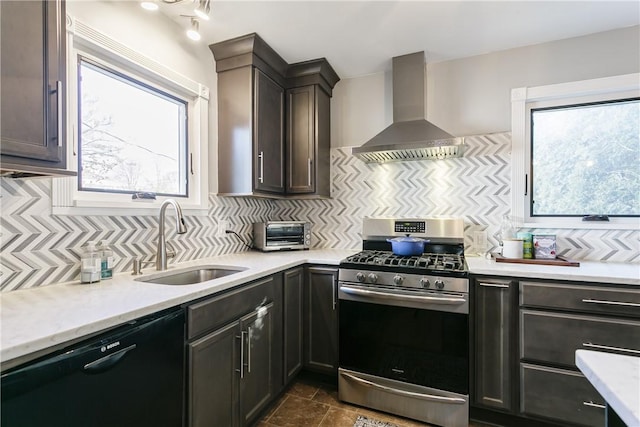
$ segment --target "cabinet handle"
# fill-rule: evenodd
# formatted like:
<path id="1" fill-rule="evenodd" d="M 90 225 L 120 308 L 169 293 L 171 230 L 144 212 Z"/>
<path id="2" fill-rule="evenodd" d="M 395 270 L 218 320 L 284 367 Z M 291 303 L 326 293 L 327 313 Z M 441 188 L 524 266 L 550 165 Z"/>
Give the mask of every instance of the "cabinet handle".
<path id="1" fill-rule="evenodd" d="M 247 347 L 248 345 L 247 351 L 248 355 L 247 356 L 247 372 L 250 373 L 251 371 L 251 346 L 252 332 L 252 328 L 248 326 L 247 331 Z"/>
<path id="2" fill-rule="evenodd" d="M 588 401 L 590 402 L 583 402 L 584 407 L 585 406 L 597 408 L 604 409 L 606 409 L 606 406 L 601 404 L 594 403 L 593 401 Z"/>
<path id="3" fill-rule="evenodd" d="M 236 336 L 236 338 L 240 340 L 240 369 L 236 369 L 237 372 L 240 372 L 240 378 L 243 379 L 244 377 L 244 336 L 247 332 L 241 331 L 241 335 L 240 336 Z"/>
<path id="4" fill-rule="evenodd" d="M 264 155 L 262 151 L 261 151 L 258 156 L 259 160 L 259 175 L 258 179 L 260 183 L 263 183 L 264 181 Z"/>
<path id="5" fill-rule="evenodd" d="M 588 348 L 592 348 L 604 350 L 610 350 L 635 354 L 640 354 L 640 351 L 636 350 L 603 345 L 588 343 L 583 343 L 582 346 Z"/>
<path id="6" fill-rule="evenodd" d="M 625 306 L 636 307 L 640 307 L 640 304 L 636 303 L 626 302 L 612 301 L 602 300 L 586 299 L 582 299 L 582 302 L 587 303 L 597 304 L 610 305 Z"/>
<path id="7" fill-rule="evenodd" d="M 311 187 L 312 173 L 312 162 L 311 158 L 308 158 L 308 186 Z"/>
<path id="8" fill-rule="evenodd" d="M 332 283 L 332 301 L 333 311 L 337 310 L 336 309 L 336 296 L 337 292 L 336 287 L 336 281 L 334 276 Z"/>
<path id="9" fill-rule="evenodd" d="M 479 286 L 484 287 L 503 288 L 509 288 L 509 285 L 499 284 L 483 283 L 479 283 Z"/>
<path id="10" fill-rule="evenodd" d="M 56 90 L 57 112 L 57 129 L 56 133 L 57 143 L 58 147 L 62 147 L 62 140 L 63 118 L 63 113 L 62 81 L 58 80 L 56 83 Z"/>

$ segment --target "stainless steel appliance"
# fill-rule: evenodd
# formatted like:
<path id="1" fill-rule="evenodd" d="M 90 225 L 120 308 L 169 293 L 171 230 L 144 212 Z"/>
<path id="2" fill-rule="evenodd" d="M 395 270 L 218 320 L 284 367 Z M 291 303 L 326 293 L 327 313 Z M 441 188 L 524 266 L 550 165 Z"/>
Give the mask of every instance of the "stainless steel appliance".
<path id="1" fill-rule="evenodd" d="M 354 147 L 351 153 L 365 162 L 381 162 L 420 160 L 431 160 L 462 156 L 465 148 L 464 138 L 455 137 L 430 122 L 426 120 L 426 105 L 425 88 L 426 82 L 425 53 L 423 51 L 392 58 L 392 79 L 393 123 L 359 147 Z"/>
<path id="2" fill-rule="evenodd" d="M 341 261 L 339 269 L 339 400 L 447 427 L 467 426 L 469 409 L 469 289 L 468 270 L 464 258 L 464 227 L 462 219 L 427 218 L 423 219 L 365 219 L 363 225 L 363 251 Z M 395 256 L 387 239 L 408 234 L 430 240 L 424 246 L 424 254 L 415 256 Z"/>
<path id="3" fill-rule="evenodd" d="M 311 223 L 300 221 L 268 221 L 270 222 L 253 223 L 253 242 L 254 248 L 264 251 L 292 250 L 309 249 L 311 242 Z"/>

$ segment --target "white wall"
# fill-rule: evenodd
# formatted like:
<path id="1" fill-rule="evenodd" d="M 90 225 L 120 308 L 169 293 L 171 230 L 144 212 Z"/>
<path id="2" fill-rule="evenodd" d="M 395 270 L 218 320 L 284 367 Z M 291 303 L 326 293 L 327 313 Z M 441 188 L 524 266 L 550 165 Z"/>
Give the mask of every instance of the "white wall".
<path id="1" fill-rule="evenodd" d="M 214 69 L 213 58 L 206 44 L 202 42 L 193 42 L 186 37 L 184 29 L 164 15 L 158 12 L 149 12 L 142 9 L 137 1 L 101 1 L 67 0 L 67 13 L 118 41 L 137 51 L 194 80 L 205 84 L 209 83 L 211 73 Z M 189 20 L 185 19 L 185 28 Z"/>
<path id="2" fill-rule="evenodd" d="M 67 0 L 67 13 L 77 19 L 136 51 L 197 82 L 205 85 L 210 89 L 209 108 L 209 164 L 217 165 L 217 79 L 214 58 L 205 42 L 194 42 L 188 39 L 184 33 L 188 22 L 186 18 L 184 28 L 159 12 L 151 12 L 143 10 L 136 1 Z M 212 173 L 209 182 L 209 193 L 217 193 L 217 173 Z"/>
<path id="3" fill-rule="evenodd" d="M 517 87 L 543 85 L 640 72 L 640 26 L 627 28 L 456 60 L 430 64 L 427 54 L 427 119 L 456 136 L 465 136 L 510 131 L 511 123 L 510 89 Z M 391 71 L 385 73 L 343 80 L 336 85 L 332 101 L 332 147 L 359 146 L 390 124 L 392 119 Z"/>

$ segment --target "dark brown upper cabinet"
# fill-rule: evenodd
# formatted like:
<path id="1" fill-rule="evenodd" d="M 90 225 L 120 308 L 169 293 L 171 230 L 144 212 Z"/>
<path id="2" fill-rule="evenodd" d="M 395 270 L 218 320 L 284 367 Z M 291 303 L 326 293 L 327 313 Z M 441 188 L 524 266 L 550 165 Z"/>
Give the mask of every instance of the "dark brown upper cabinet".
<path id="1" fill-rule="evenodd" d="M 330 101 L 332 90 L 339 78 L 325 58 L 291 65 L 288 71 L 288 80 L 290 87 L 287 91 L 286 139 L 287 159 L 286 177 L 287 181 L 286 193 L 293 195 L 310 195 L 330 197 Z"/>
<path id="2" fill-rule="evenodd" d="M 66 23 L 65 2 L 61 0 L 44 1 L 0 1 L 0 49 L 2 98 L 0 102 L 1 170 L 3 175 L 16 177 L 73 175 L 77 173 L 66 170 Z"/>
<path id="3" fill-rule="evenodd" d="M 255 195 L 273 197 L 295 196 L 300 197 L 330 197 L 330 97 L 339 77 L 324 58 L 289 65 L 256 34 L 253 33 L 209 46 L 215 58 L 218 77 L 218 192 L 222 195 Z"/>

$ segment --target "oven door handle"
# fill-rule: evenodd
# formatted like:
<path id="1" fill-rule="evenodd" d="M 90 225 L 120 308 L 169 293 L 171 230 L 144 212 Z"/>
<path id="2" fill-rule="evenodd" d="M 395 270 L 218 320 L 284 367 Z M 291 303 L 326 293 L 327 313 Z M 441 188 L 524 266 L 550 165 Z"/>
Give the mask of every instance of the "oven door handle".
<path id="1" fill-rule="evenodd" d="M 368 387 L 379 389 L 383 391 L 406 397 L 410 397 L 425 400 L 441 402 L 459 404 L 465 404 L 466 400 L 462 398 L 440 396 L 436 395 L 413 392 L 397 389 L 381 385 L 352 375 L 341 371 L 341 375 Z"/>
<path id="2" fill-rule="evenodd" d="M 348 286 L 341 286 L 340 290 L 348 294 L 363 296 L 382 297 L 395 300 L 406 300 L 423 301 L 441 304 L 462 304 L 466 303 L 466 299 L 462 298 L 442 297 L 421 296 L 411 295 L 401 295 L 397 294 L 361 289 Z"/>

